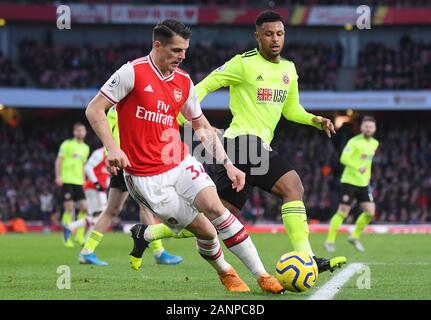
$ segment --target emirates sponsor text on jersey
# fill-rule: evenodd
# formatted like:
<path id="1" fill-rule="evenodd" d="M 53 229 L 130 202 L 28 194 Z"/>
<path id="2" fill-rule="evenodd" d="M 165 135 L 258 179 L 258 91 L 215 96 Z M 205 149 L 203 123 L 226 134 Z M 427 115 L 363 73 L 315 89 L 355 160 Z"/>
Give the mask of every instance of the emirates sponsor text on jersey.
<path id="1" fill-rule="evenodd" d="M 166 125 L 168 126 L 172 126 L 174 122 L 174 117 L 166 113 L 169 111 L 170 105 L 165 103 L 165 102 L 158 100 L 157 105 L 157 111 L 152 111 L 148 110 L 143 106 L 139 106 L 139 104 L 136 108 L 136 117 L 140 119 Z"/>

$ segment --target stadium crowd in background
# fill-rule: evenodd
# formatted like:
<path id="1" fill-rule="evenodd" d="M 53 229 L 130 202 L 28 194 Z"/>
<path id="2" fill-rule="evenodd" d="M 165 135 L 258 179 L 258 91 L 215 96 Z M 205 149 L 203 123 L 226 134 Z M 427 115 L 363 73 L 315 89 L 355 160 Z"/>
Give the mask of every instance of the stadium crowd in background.
<path id="1" fill-rule="evenodd" d="M 391 90 L 408 89 L 412 90 L 423 89 L 431 89 L 431 43 L 416 42 L 405 36 L 400 39 L 399 44 L 392 46 L 388 46 L 381 43 L 372 42 L 366 45 L 359 53 L 357 70 L 356 85 L 356 89 L 367 89 L 380 90 L 384 89 Z"/>
<path id="2" fill-rule="evenodd" d="M 0 86 L 9 87 L 24 87 L 28 85 L 28 83 L 23 75 L 17 68 L 11 60 L 3 56 L 0 50 Z"/>
<path id="3" fill-rule="evenodd" d="M 106 81 L 112 72 L 118 68 L 124 63 L 143 55 L 151 49 L 145 45 L 132 44 L 110 45 L 94 45 L 74 46 L 52 45 L 49 40 L 45 44 L 30 40 L 23 40 L 19 46 L 20 55 L 19 60 L 23 68 L 31 77 L 35 86 L 45 88 L 98 88 L 98 84 Z M 300 85 L 303 90 L 335 90 L 337 71 L 342 59 L 342 51 L 340 46 L 333 47 L 321 43 L 309 44 L 289 43 L 284 50 L 283 56 L 295 62 L 301 80 Z M 244 47 L 229 44 L 197 42 L 187 53 L 187 58 L 181 67 L 190 74 L 194 82 L 197 83 L 213 70 L 238 53 L 255 48 L 252 43 Z"/>
<path id="4" fill-rule="evenodd" d="M 145 45 L 130 44 L 114 45 L 87 45 L 83 46 L 43 44 L 32 40 L 23 40 L 19 46 L 19 62 L 22 67 L 31 77 L 33 83 L 29 83 L 9 60 L 0 57 L 0 81 L 0 85 L 17 86 L 27 86 L 31 84 L 37 87 L 48 88 L 97 88 L 97 84 L 105 81 L 113 71 L 112 66 L 119 67 L 125 62 L 142 55 L 150 49 Z M 375 90 L 416 89 L 431 89 L 431 43 L 417 42 L 403 36 L 397 45 L 392 46 L 381 43 L 368 43 L 359 51 L 355 85 L 357 89 Z M 340 45 L 332 46 L 321 43 L 289 43 L 284 48 L 282 56 L 295 62 L 300 79 L 299 85 L 302 90 L 337 90 L 337 73 L 341 65 L 343 51 Z M 207 42 L 197 42 L 188 52 L 188 58 L 182 66 L 192 77 L 196 84 L 209 73 L 239 52 L 243 52 L 254 47 L 253 43 L 243 47 L 236 45 Z"/>
<path id="5" fill-rule="evenodd" d="M 425 124 L 392 124 L 389 119 L 380 119 L 376 136 L 381 143 L 375 158 L 372 181 L 377 209 L 376 222 L 422 223 L 431 221 L 431 135 L 431 129 Z M 55 187 L 53 165 L 60 142 L 69 136 L 70 123 L 57 123 L 53 121 L 27 125 L 13 128 L 4 124 L 0 124 L 0 151 L 2 155 L 0 162 L 0 219 L 5 220 L 18 216 L 28 220 L 44 220 L 49 222 L 50 214 L 42 211 L 40 196 L 44 190 L 54 196 L 54 207 L 58 220 L 61 207 L 59 189 Z M 288 155 L 302 179 L 306 192 L 305 202 L 309 218 L 321 221 L 327 221 L 336 208 L 338 201 L 339 178 L 342 168 L 339 162 L 339 152 L 353 132 L 349 125 L 343 126 L 331 141 L 319 132 L 299 126 L 293 130 L 289 130 L 290 124 L 287 128 L 282 126 L 272 146 L 284 156 Z M 242 217 L 252 223 L 259 222 L 280 222 L 279 204 L 275 197 L 264 192 L 254 190 L 242 212 Z M 126 220 L 138 220 L 138 209 L 134 202 L 129 200 L 122 218 Z M 94 134 L 89 132 L 87 142 L 93 150 L 99 146 Z"/>

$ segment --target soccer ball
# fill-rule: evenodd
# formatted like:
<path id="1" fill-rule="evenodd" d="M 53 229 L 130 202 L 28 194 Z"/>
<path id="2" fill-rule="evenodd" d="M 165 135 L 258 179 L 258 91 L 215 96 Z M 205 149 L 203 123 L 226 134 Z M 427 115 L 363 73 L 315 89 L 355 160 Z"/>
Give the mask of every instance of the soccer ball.
<path id="1" fill-rule="evenodd" d="M 318 268 L 315 260 L 311 256 L 304 252 L 292 251 L 281 256 L 276 265 L 276 277 L 285 289 L 292 292 L 302 292 L 311 288 L 316 282 L 318 275 Z"/>

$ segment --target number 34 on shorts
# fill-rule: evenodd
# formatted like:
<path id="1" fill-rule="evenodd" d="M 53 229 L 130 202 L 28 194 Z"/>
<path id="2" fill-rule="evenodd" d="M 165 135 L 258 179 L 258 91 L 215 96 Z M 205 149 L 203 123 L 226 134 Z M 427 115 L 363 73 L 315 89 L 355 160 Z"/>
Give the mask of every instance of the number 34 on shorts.
<path id="1" fill-rule="evenodd" d="M 205 171 L 202 165 L 201 164 L 199 165 L 191 165 L 187 167 L 186 166 L 186 170 L 189 170 L 191 172 L 192 176 L 192 180 L 194 180 L 200 176 L 202 174 L 204 174 L 208 176 Z"/>

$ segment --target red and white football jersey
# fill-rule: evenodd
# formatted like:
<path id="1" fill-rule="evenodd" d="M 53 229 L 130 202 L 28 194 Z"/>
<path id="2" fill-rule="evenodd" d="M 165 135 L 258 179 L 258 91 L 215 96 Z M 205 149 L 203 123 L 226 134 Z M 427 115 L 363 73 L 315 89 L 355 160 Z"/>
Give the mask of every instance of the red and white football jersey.
<path id="1" fill-rule="evenodd" d="M 176 118 L 180 111 L 189 120 L 196 120 L 202 116 L 202 112 L 193 83 L 188 74 L 178 68 L 168 76 L 164 77 L 149 54 L 148 56 L 126 63 L 106 82 L 100 90 L 101 94 L 112 103 L 117 105 L 118 119 L 121 147 L 132 164 L 125 170 L 130 174 L 136 176 L 153 176 L 167 171 L 177 166 L 189 153 L 188 147 L 181 140 L 178 124 Z"/>
<path id="2" fill-rule="evenodd" d="M 95 189 L 95 186 L 93 182 L 98 182 L 106 190 L 109 184 L 110 174 L 107 169 L 107 157 L 105 153 L 104 148 L 99 148 L 94 151 L 89 158 L 85 166 L 85 172 L 87 177 L 86 181 L 84 185 L 84 190 L 91 189 Z"/>

